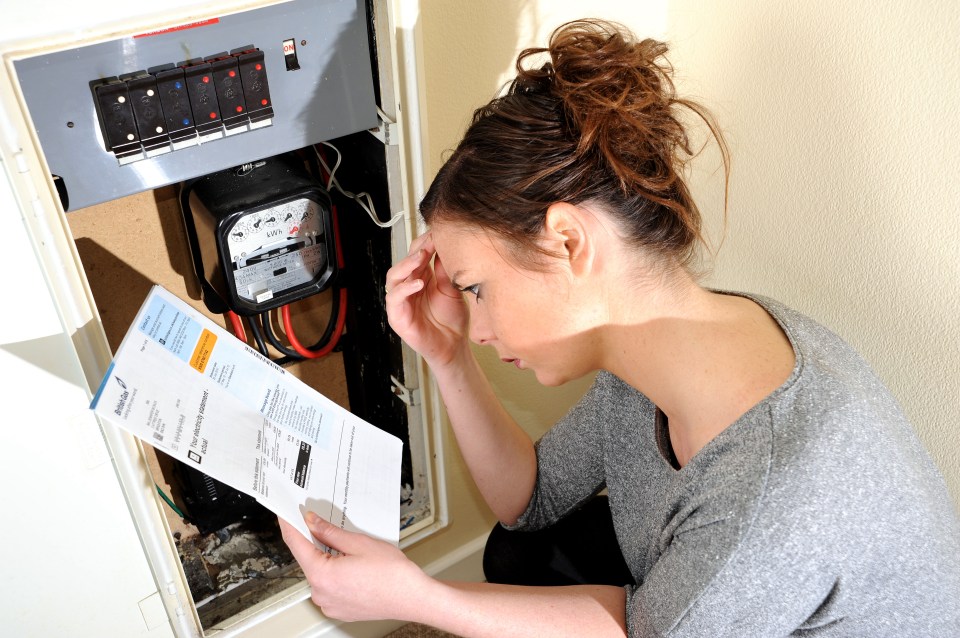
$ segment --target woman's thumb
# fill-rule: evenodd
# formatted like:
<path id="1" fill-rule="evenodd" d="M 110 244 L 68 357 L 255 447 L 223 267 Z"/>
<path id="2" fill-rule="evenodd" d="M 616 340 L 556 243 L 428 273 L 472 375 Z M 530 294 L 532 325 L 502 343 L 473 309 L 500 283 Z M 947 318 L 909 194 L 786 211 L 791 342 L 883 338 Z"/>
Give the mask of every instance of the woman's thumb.
<path id="1" fill-rule="evenodd" d="M 314 537 L 329 548 L 344 553 L 348 553 L 349 537 L 350 533 L 340 528 L 324 519 L 313 512 L 309 511 L 304 515 L 304 519 Z"/>

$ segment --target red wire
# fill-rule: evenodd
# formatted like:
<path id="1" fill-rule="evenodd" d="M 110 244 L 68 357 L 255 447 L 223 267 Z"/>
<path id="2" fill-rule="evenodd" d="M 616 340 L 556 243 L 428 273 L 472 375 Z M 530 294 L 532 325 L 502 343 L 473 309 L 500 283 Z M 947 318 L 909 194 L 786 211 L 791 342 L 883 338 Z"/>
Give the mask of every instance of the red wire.
<path id="1" fill-rule="evenodd" d="M 335 242 L 335 249 L 338 266 L 339 268 L 343 268 L 345 264 L 342 248 L 338 218 L 338 212 L 335 205 L 331 204 L 331 214 L 333 226 Z"/>
<path id="2" fill-rule="evenodd" d="M 233 331 L 236 337 L 245 342 L 247 341 L 242 321 L 238 315 L 233 310 L 228 310 L 225 314 L 232 325 Z"/>
<path id="3" fill-rule="evenodd" d="M 328 343 L 321 349 L 314 351 L 303 346 L 296 337 L 293 328 L 290 313 L 289 304 L 281 307 L 281 314 L 287 339 L 294 350 L 303 357 L 311 359 L 322 357 L 330 353 L 337 344 L 345 326 L 347 297 L 347 290 L 343 287 L 340 291 L 340 305 L 335 328 Z"/>
<path id="4" fill-rule="evenodd" d="M 334 330 L 327 344 L 319 350 L 314 351 L 303 346 L 297 338 L 294 332 L 290 313 L 289 304 L 281 306 L 281 315 L 287 339 L 294 350 L 303 357 L 311 359 L 322 357 L 330 353 L 337 344 L 342 334 L 345 324 L 347 308 L 347 288 L 341 288 L 339 292 L 340 298 L 339 309 Z M 344 265 L 344 258 L 341 243 L 337 211 L 336 206 L 331 207 L 337 262 L 341 269 Z"/>

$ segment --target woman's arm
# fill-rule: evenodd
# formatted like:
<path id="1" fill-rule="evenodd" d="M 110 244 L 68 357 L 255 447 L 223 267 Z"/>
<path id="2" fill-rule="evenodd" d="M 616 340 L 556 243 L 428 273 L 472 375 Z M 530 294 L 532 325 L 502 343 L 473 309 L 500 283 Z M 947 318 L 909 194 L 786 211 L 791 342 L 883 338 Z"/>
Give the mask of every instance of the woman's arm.
<path id="1" fill-rule="evenodd" d="M 556 637 L 625 636 L 625 590 L 620 587 L 598 586 L 544 587 L 523 587 L 477 583 L 447 583 L 430 578 L 393 545 L 364 535 L 345 531 L 309 513 L 305 521 L 319 541 L 339 553 L 325 553 L 286 522 L 280 521 L 284 538 L 302 568 L 311 586 L 311 598 L 327 616 L 347 621 L 389 619 L 422 623 L 469 638 L 504 638 L 510 636 L 547 636 Z"/>
<path id="2" fill-rule="evenodd" d="M 434 372 L 459 449 L 474 480 L 488 505 L 499 520 L 506 524 L 513 524 L 526 509 L 530 501 L 536 480 L 537 462 L 532 441 L 503 407 L 471 351 L 467 347 L 460 362 L 443 370 Z"/>
<path id="3" fill-rule="evenodd" d="M 472 353 L 468 338 L 469 314 L 461 292 L 454 287 L 435 252 L 432 236 L 428 233 L 411 242 L 409 255 L 391 268 L 386 277 L 386 306 L 390 324 L 400 337 L 424 357 L 437 381 L 459 448 L 476 483 L 487 503 L 499 520 L 512 525 L 524 511 L 530 501 L 536 478 L 536 458 L 532 441 L 502 406 Z"/>
<path id="4" fill-rule="evenodd" d="M 625 614 L 625 590 L 621 587 L 590 585 L 555 587 L 533 587 L 502 585 L 486 583 L 448 583 L 433 581 L 432 604 L 423 609 L 421 620 L 413 620 L 468 638 L 503 638 L 509 636 L 548 636 L 555 638 L 626 637 Z"/>

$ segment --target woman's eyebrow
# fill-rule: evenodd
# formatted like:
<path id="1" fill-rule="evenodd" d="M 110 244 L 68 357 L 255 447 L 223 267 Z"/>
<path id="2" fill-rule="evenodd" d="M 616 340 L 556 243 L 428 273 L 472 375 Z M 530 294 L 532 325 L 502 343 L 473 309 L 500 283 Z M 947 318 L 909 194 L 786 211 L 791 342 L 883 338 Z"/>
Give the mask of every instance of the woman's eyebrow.
<path id="1" fill-rule="evenodd" d="M 459 284 L 457 280 L 463 275 L 463 270 L 458 270 L 450 276 L 451 285 L 458 290 L 463 291 L 464 287 Z"/>

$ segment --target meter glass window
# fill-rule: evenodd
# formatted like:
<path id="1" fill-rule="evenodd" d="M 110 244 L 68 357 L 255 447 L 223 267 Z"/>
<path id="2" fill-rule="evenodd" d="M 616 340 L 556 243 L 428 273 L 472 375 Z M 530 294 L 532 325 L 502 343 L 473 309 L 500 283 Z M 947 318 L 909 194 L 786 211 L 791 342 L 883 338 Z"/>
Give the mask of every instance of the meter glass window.
<path id="1" fill-rule="evenodd" d="M 310 199 L 302 198 L 258 211 L 240 214 L 227 235 L 228 252 L 233 268 L 232 275 L 234 288 L 239 297 L 257 303 L 263 302 L 289 290 L 312 282 L 327 266 L 328 257 L 323 239 L 324 229 L 321 205 Z"/>

